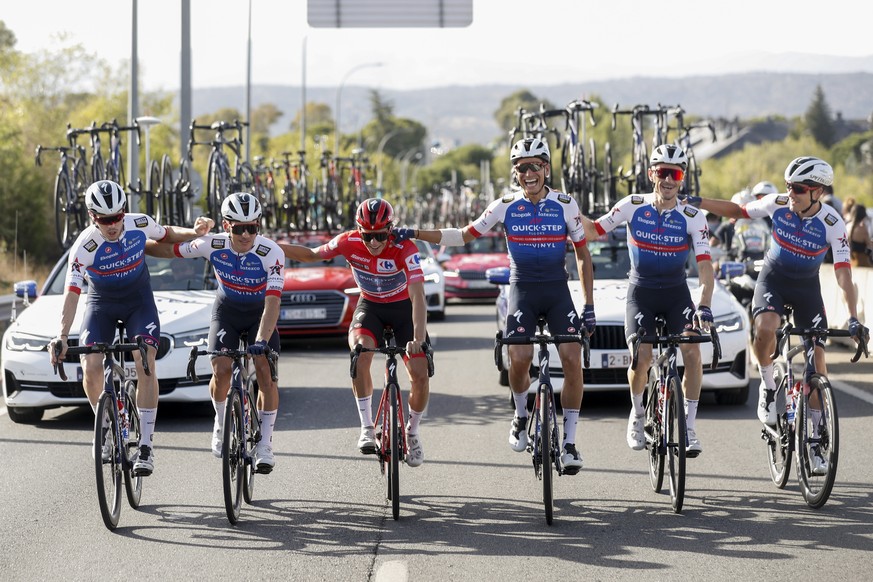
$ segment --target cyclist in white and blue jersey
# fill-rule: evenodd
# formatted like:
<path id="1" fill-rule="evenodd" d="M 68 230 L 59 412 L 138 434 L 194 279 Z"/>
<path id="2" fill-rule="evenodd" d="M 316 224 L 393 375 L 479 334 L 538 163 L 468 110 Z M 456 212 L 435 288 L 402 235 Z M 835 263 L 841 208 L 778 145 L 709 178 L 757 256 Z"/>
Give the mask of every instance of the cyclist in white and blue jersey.
<path id="1" fill-rule="evenodd" d="M 687 156 L 680 147 L 670 144 L 657 146 L 651 155 L 648 176 L 654 186 L 653 193 L 628 196 L 618 201 L 609 213 L 593 222 L 585 218 L 586 231 L 593 238 L 626 224 L 631 267 L 627 297 L 625 325 L 629 348 L 642 328 L 649 334 L 655 333 L 655 315 L 664 316 L 668 333 L 699 334 L 701 330 L 708 332 L 713 319 L 710 307 L 714 284 L 709 239 L 709 227 L 703 211 L 677 203 L 687 164 Z M 693 458 L 702 453 L 702 446 L 696 432 L 696 417 L 702 380 L 702 363 L 699 343 L 685 343 L 680 345 L 684 365 L 683 388 L 685 395 L 687 441 L 686 455 Z M 627 444 L 633 451 L 645 448 L 643 395 L 652 358 L 652 345 L 643 343 L 639 348 L 637 366 L 628 369 L 632 406 L 628 421 Z M 692 251 L 697 262 L 701 292 L 700 304 L 695 306 L 686 282 L 686 260 Z"/>
<path id="2" fill-rule="evenodd" d="M 772 358 L 776 345 L 776 334 L 786 303 L 794 306 L 794 324 L 798 327 L 828 327 L 819 278 L 819 271 L 828 249 L 832 248 L 835 276 L 849 311 L 848 329 L 856 342 L 870 333 L 857 319 L 857 294 L 852 279 L 848 240 L 844 220 L 835 209 L 822 201 L 826 187 L 833 184 L 833 169 L 828 163 L 816 157 L 803 156 L 789 162 L 784 174 L 788 193 L 768 194 L 755 201 L 740 205 L 731 202 L 688 196 L 687 203 L 721 215 L 736 218 L 755 218 L 768 217 L 772 218 L 771 243 L 758 278 L 752 305 L 755 328 L 753 347 L 762 380 L 759 390 L 758 418 L 761 422 L 771 426 L 776 424 L 777 412 L 774 401 L 775 389 Z M 827 374 L 823 339 L 815 347 L 815 360 L 817 371 Z M 813 455 L 813 473 L 822 474 L 827 472 L 826 462 L 820 455 Z M 820 411 L 812 410 L 815 426 L 819 422 L 815 417 Z"/>
<path id="3" fill-rule="evenodd" d="M 121 186 L 112 181 L 102 180 L 93 183 L 85 193 L 85 202 L 93 224 L 82 231 L 70 249 L 59 335 L 53 342 L 62 346 L 58 357 L 51 349 L 53 365 L 65 358 L 68 335 L 76 314 L 80 296 L 87 282 L 88 295 L 79 338 L 80 346 L 114 342 L 117 321 L 123 321 L 128 340 L 140 334 L 146 342 L 150 376 L 145 376 L 139 352 L 133 353 L 137 374 L 137 406 L 141 423 L 141 440 L 133 471 L 138 476 L 149 476 L 154 469 L 153 434 L 159 396 L 156 357 L 160 336 L 160 324 L 144 255 L 147 239 L 173 243 L 191 239 L 209 231 L 214 221 L 204 217 L 198 218 L 193 229 L 159 225 L 149 215 L 125 212 L 127 197 Z M 83 388 L 94 411 L 104 385 L 103 354 L 95 353 L 82 356 Z"/>
<path id="4" fill-rule="evenodd" d="M 503 223 L 511 265 L 510 288 L 505 337 L 534 335 L 539 315 L 544 315 L 552 334 L 575 334 L 584 328 L 591 334 L 596 324 L 593 301 L 592 265 L 578 205 L 571 196 L 551 189 L 546 184 L 550 171 L 550 152 L 547 144 L 540 139 L 527 138 L 514 143 L 509 157 L 521 189 L 493 201 L 476 220 L 462 229 L 448 228 L 437 230 L 394 229 L 395 239 L 413 238 L 447 246 L 462 246 Z M 563 412 L 563 452 L 561 461 L 566 474 L 575 474 L 583 467 L 583 461 L 575 443 L 583 390 L 581 346 L 575 342 L 558 345 L 564 377 L 561 401 Z M 509 345 L 510 362 L 509 379 L 516 406 L 516 412 L 511 425 L 509 443 L 513 451 L 520 452 L 527 448 L 527 393 L 530 383 L 529 372 L 534 352 L 533 345 Z M 568 237 L 574 248 L 585 304 L 581 320 L 575 309 L 567 284 L 568 276 L 565 265 Z"/>

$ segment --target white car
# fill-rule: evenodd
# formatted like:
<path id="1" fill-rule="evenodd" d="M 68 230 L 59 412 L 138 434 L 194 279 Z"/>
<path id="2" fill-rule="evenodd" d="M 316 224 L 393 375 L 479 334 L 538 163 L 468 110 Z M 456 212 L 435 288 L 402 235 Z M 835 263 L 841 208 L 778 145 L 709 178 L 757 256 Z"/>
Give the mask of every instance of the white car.
<path id="1" fill-rule="evenodd" d="M 594 267 L 594 286 L 597 326 L 590 340 L 590 366 L 583 370 L 584 391 L 628 391 L 627 371 L 631 357 L 625 339 L 624 323 L 630 263 L 626 242 L 622 237 L 610 236 L 588 243 Z M 750 355 L 748 351 L 750 327 L 747 312 L 726 288 L 717 280 L 711 306 L 722 351 L 722 356 L 715 370 L 710 369 L 712 358 L 712 344 L 701 343 L 701 353 L 704 364 L 702 388 L 704 392 L 713 391 L 718 402 L 725 404 L 744 404 L 748 398 Z M 508 293 L 508 267 L 489 270 L 488 279 L 500 286 L 500 294 L 497 299 L 497 326 L 499 331 L 505 327 Z M 568 284 L 577 312 L 582 313 L 584 303 L 575 262 L 575 255 L 571 250 L 567 257 L 567 269 L 570 274 Z M 563 385 L 563 374 L 560 360 L 554 347 L 550 345 L 550 374 L 555 392 L 559 394 Z M 700 293 L 696 272 L 690 272 L 687 281 L 694 301 L 699 302 Z M 508 371 L 509 363 L 507 349 L 503 346 L 503 368 Z M 508 373 L 500 372 L 500 385 L 509 386 Z M 535 376 L 528 391 L 532 398 L 538 388 Z M 678 365 L 682 366 L 680 353 Z"/>
<path id="2" fill-rule="evenodd" d="M 81 382 L 82 372 L 78 357 L 72 356 L 65 359 L 66 383 L 55 375 L 45 347 L 57 332 L 61 314 L 67 258 L 66 253 L 54 267 L 40 294 L 9 326 L 2 338 L 2 366 L 4 382 L 4 398 L 10 420 L 21 423 L 34 423 L 40 421 L 46 408 L 88 404 Z M 212 374 L 209 358 L 198 358 L 196 370 L 199 381 L 193 383 L 186 377 L 190 346 L 206 343 L 215 293 L 215 286 L 211 268 L 205 259 L 161 259 L 146 257 L 161 325 L 161 333 L 157 363 L 161 402 L 210 402 L 209 383 Z M 78 332 L 85 309 L 86 293 L 83 292 L 70 333 L 69 346 L 78 345 Z M 125 364 L 128 374 L 136 375 L 131 361 Z M 26 286 L 20 285 L 15 287 L 23 292 Z"/>
<path id="3" fill-rule="evenodd" d="M 446 300 L 445 277 L 443 270 L 436 256 L 436 252 L 430 244 L 425 241 L 414 240 L 419 252 L 424 278 L 424 287 L 428 313 L 432 320 L 441 320 L 445 319 Z"/>

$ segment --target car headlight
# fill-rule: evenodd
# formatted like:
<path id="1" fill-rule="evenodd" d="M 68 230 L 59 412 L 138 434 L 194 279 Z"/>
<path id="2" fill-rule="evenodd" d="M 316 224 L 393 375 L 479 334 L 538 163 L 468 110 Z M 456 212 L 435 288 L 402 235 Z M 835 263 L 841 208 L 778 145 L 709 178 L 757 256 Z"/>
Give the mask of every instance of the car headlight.
<path id="1" fill-rule="evenodd" d="M 174 335 L 174 348 L 183 348 L 202 345 L 204 346 L 207 344 L 208 336 L 208 329 L 203 329 L 190 332 L 183 335 Z"/>
<path id="2" fill-rule="evenodd" d="M 444 270 L 444 273 L 443 273 L 446 278 L 455 278 L 459 277 L 459 271 L 455 270 Z"/>
<path id="3" fill-rule="evenodd" d="M 24 333 L 11 333 L 7 335 L 5 348 L 14 351 L 38 351 L 44 349 L 47 344 L 54 338 L 40 335 Z"/>
<path id="4" fill-rule="evenodd" d="M 427 275 L 425 275 L 424 280 L 425 282 L 434 283 L 438 284 L 441 280 L 440 275 L 438 272 L 434 272 Z"/>
<path id="5" fill-rule="evenodd" d="M 727 315 L 714 318 L 714 323 L 716 327 L 716 331 L 719 333 L 728 333 L 742 330 L 744 326 L 742 317 L 738 314 L 732 313 Z"/>

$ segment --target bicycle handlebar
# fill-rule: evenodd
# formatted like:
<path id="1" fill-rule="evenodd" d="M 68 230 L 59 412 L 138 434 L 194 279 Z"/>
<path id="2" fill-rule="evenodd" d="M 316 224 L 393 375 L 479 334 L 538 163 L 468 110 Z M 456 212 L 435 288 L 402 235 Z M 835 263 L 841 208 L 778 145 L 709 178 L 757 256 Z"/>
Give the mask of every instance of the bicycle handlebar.
<path id="1" fill-rule="evenodd" d="M 111 353 L 115 354 L 131 352 L 139 350 L 145 375 L 150 377 L 151 373 L 148 361 L 147 352 L 147 345 L 144 340 L 143 336 L 135 336 L 135 343 L 119 343 L 113 344 L 101 343 L 97 343 L 85 346 L 67 347 L 67 355 L 83 355 L 95 353 L 100 353 L 107 354 Z M 58 359 L 58 363 L 53 366 L 54 372 L 64 381 L 68 380 L 63 365 L 63 360 Z M 61 350 L 60 343 L 52 341 L 45 347 L 52 350 L 56 358 L 60 356 Z"/>
<path id="2" fill-rule="evenodd" d="M 237 361 L 249 355 L 248 351 L 239 349 L 231 350 L 226 349 L 218 350 L 199 350 L 197 346 L 192 346 L 190 351 L 187 372 L 187 377 L 196 383 L 198 379 L 195 368 L 197 357 L 201 355 L 220 356 L 229 357 Z M 277 363 L 278 357 L 278 353 L 271 349 L 265 354 L 270 368 L 271 378 L 274 382 L 278 380 Z"/>
<path id="3" fill-rule="evenodd" d="M 777 329 L 776 334 L 776 346 L 773 354 L 771 355 L 772 359 L 777 359 L 781 354 L 789 335 L 801 336 L 805 339 L 812 339 L 816 337 L 852 337 L 848 330 L 832 328 L 795 328 L 790 322 L 785 322 L 781 328 Z M 850 361 L 855 364 L 859 359 L 863 352 L 865 358 L 869 358 L 869 350 L 868 345 L 869 337 L 865 335 L 857 342 L 856 351 Z"/>
<path id="4" fill-rule="evenodd" d="M 722 353 L 719 337 L 715 327 L 711 326 L 709 335 L 688 336 L 680 334 L 652 335 L 648 335 L 645 329 L 641 328 L 637 333 L 632 335 L 632 357 L 631 368 L 636 368 L 638 361 L 638 356 L 639 346 L 643 343 L 655 345 L 677 346 L 683 343 L 713 343 L 713 358 L 709 369 L 715 370 L 721 357 Z"/>
<path id="5" fill-rule="evenodd" d="M 404 356 L 408 355 L 405 347 L 393 345 L 386 346 L 384 345 L 373 348 L 369 348 L 365 347 L 361 344 L 357 344 L 354 349 L 350 352 L 350 375 L 352 379 L 357 378 L 357 364 L 360 354 L 365 352 L 382 353 L 389 357 Z M 427 360 L 428 370 L 428 377 L 433 377 L 434 373 L 433 350 L 429 343 L 422 341 L 421 346 Z"/>
<path id="6" fill-rule="evenodd" d="M 550 343 L 556 345 L 564 343 L 579 343 L 583 349 L 583 366 L 587 369 L 590 365 L 590 337 L 586 334 L 561 334 L 551 335 L 543 333 L 537 333 L 532 336 L 516 336 L 505 338 L 501 331 L 497 331 L 495 350 L 495 362 L 499 371 L 503 372 L 502 360 L 499 348 L 502 345 L 530 345 L 535 344 L 544 345 Z"/>

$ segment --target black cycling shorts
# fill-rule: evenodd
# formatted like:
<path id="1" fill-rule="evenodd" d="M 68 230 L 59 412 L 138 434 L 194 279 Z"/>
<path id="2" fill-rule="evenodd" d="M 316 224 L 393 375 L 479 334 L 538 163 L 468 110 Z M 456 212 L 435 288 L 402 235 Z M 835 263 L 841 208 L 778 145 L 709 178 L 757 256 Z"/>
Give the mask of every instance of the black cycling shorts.
<path id="1" fill-rule="evenodd" d="M 544 315 L 551 334 L 578 334 L 584 326 L 575 308 L 566 280 L 547 282 L 514 282 L 510 284 L 504 337 L 521 336 L 531 337 L 537 332 L 536 324 L 540 315 Z"/>
<path id="2" fill-rule="evenodd" d="M 652 335 L 656 334 L 655 315 L 662 315 L 666 321 L 666 334 L 677 334 L 693 329 L 693 317 L 696 310 L 688 286 L 684 283 L 678 286 L 667 288 L 650 288 L 629 284 L 627 295 L 625 327 L 626 339 L 630 344 L 630 338 L 641 329 L 645 329 L 645 335 Z"/>
<path id="3" fill-rule="evenodd" d="M 231 350 L 239 349 L 241 336 L 246 332 L 248 344 L 252 344 L 256 340 L 264 307 L 263 304 L 241 308 L 226 301 L 215 300 L 213 308 L 208 338 L 208 350 L 215 351 L 224 349 Z M 278 353 L 280 349 L 280 339 L 278 330 L 274 329 L 268 341 L 269 347 Z"/>
<path id="4" fill-rule="evenodd" d="M 799 328 L 809 328 L 816 327 L 827 328 L 828 324 L 822 297 L 819 275 L 800 279 L 788 278 L 775 273 L 769 265 L 765 265 L 759 274 L 756 285 L 752 305 L 752 317 L 764 312 L 773 312 L 783 317 L 785 304 L 792 305 L 794 309 L 793 313 L 794 325 Z M 820 337 L 817 342 L 820 347 L 824 347 L 825 339 Z"/>

